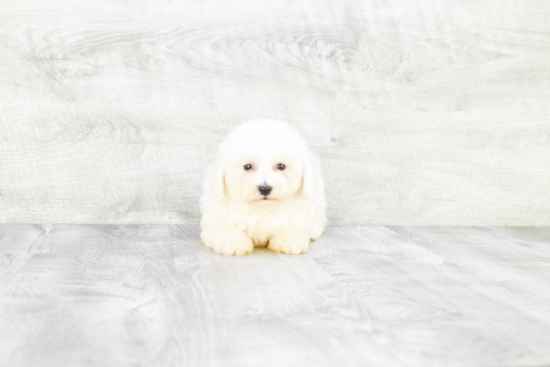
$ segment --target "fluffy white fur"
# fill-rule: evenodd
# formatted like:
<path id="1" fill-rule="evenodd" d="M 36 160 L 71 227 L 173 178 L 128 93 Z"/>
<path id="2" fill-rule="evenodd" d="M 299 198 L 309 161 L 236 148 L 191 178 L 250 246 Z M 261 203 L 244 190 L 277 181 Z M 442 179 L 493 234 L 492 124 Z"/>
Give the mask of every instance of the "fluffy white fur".
<path id="1" fill-rule="evenodd" d="M 299 254 L 308 250 L 310 241 L 319 238 L 323 232 L 326 224 L 324 187 L 319 160 L 311 152 L 302 136 L 286 122 L 274 120 L 253 120 L 238 126 L 229 133 L 219 147 L 215 161 L 208 168 L 201 200 L 201 239 L 206 246 L 221 254 L 228 255 L 239 255 L 250 254 L 254 247 L 267 247 L 272 251 L 289 254 Z M 272 187 L 270 194 L 265 196 L 260 193 L 259 188 L 262 184 Z M 283 164 L 287 167 L 282 171 L 277 164 Z M 252 165 L 252 169 L 244 170 L 246 164 Z"/>

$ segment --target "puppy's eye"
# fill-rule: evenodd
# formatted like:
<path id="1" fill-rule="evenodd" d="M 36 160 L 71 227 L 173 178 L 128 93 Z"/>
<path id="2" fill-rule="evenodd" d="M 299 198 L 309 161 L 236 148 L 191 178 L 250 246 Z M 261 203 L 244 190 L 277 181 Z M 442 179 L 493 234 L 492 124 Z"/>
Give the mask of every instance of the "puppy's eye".
<path id="1" fill-rule="evenodd" d="M 277 167 L 277 169 L 282 170 L 284 170 L 286 167 L 286 165 L 282 164 L 278 164 Z"/>
<path id="2" fill-rule="evenodd" d="M 254 167 L 250 164 L 246 164 L 244 167 L 245 170 L 250 170 Z"/>

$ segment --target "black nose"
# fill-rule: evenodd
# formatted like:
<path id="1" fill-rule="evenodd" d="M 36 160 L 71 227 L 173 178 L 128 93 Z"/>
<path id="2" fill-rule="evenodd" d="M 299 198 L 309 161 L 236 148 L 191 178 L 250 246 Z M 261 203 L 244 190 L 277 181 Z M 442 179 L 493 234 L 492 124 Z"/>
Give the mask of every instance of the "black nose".
<path id="1" fill-rule="evenodd" d="M 266 196 L 270 194 L 272 187 L 271 187 L 267 185 L 261 185 L 263 186 L 259 186 L 259 190 L 261 194 Z"/>

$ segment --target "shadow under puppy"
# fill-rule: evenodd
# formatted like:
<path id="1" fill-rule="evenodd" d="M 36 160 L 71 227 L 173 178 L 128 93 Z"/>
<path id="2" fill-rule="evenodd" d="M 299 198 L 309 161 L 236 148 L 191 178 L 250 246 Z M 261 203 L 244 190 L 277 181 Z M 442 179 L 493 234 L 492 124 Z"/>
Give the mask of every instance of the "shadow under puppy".
<path id="1" fill-rule="evenodd" d="M 220 145 L 215 160 L 208 168 L 201 199 L 201 238 L 204 244 L 216 252 L 226 255 L 239 255 L 250 254 L 254 247 L 267 247 L 272 251 L 289 254 L 298 254 L 308 251 L 310 241 L 319 238 L 324 230 L 326 222 L 325 210 L 326 206 L 320 162 L 312 153 L 300 133 L 286 122 L 275 120 L 252 120 L 236 127 L 229 133 Z"/>

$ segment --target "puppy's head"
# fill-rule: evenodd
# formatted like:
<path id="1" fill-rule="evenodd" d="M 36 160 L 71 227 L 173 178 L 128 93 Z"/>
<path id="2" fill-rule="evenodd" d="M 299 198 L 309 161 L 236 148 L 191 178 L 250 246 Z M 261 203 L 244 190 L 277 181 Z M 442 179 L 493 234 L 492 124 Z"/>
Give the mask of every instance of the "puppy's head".
<path id="1" fill-rule="evenodd" d="M 316 195 L 316 182 L 313 158 L 304 140 L 298 132 L 285 122 L 274 120 L 252 120 L 233 129 L 220 145 L 216 159 L 210 167 L 205 189 L 215 198 L 219 200 L 231 199 L 261 205 L 274 205 L 299 194 L 311 199 Z"/>

